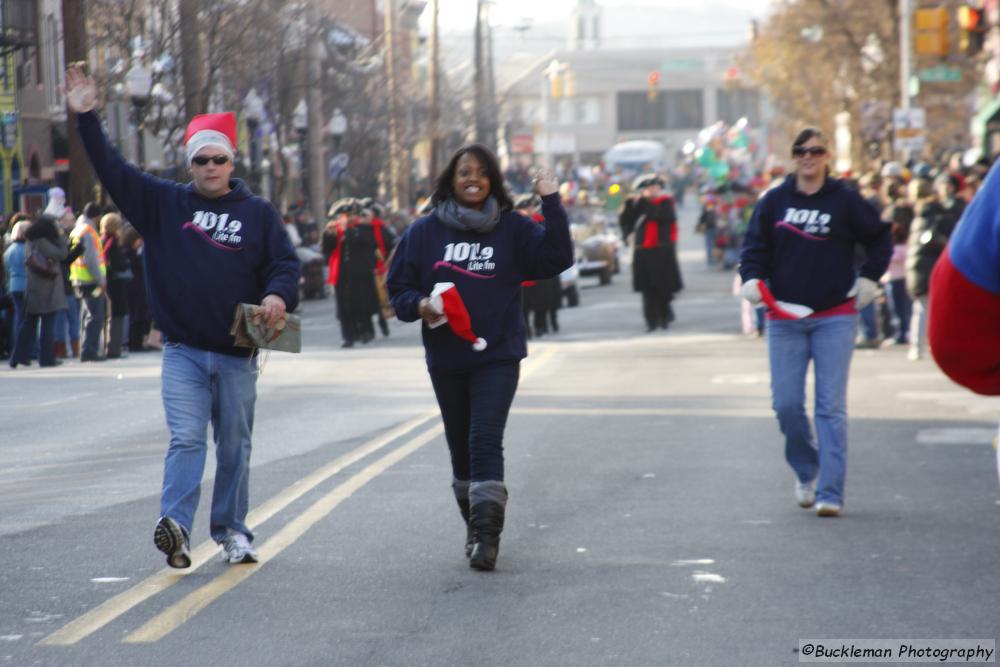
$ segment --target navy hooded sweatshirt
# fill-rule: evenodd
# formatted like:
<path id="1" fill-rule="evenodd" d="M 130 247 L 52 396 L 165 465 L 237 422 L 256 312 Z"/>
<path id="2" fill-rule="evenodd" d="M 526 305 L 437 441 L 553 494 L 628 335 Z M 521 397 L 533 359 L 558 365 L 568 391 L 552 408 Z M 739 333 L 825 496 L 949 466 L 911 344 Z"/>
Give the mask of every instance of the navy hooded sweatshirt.
<path id="1" fill-rule="evenodd" d="M 289 313 L 297 307 L 300 264 L 277 212 L 269 202 L 252 194 L 242 181 L 231 180 L 231 192 L 214 200 L 201 197 L 192 185 L 160 179 L 125 161 L 104 135 L 97 113 L 91 112 L 78 115 L 78 130 L 97 176 L 125 218 L 143 236 L 147 286 L 153 319 L 168 341 L 235 356 L 249 356 L 249 349 L 234 347 L 230 329 L 238 303 L 259 304 L 267 294 L 281 296 Z"/>
<path id="2" fill-rule="evenodd" d="M 458 230 L 444 225 L 434 213 L 416 220 L 403 235 L 395 251 L 388 275 L 387 284 L 391 302 L 399 320 L 409 322 L 419 319 L 419 301 L 430 294 L 437 282 L 453 282 L 470 315 L 472 331 L 487 342 L 486 350 L 476 352 L 470 343 L 459 337 L 446 325 L 431 329 L 424 324 L 422 332 L 429 371 L 461 371 L 493 363 L 519 360 L 527 356 L 526 332 L 521 297 L 521 281 L 555 277 L 574 263 L 574 253 L 566 214 L 556 193 L 542 197 L 543 225 L 512 211 L 504 212 L 495 228 L 487 234 Z"/>
<path id="3" fill-rule="evenodd" d="M 741 258 L 740 274 L 744 282 L 754 278 L 766 281 L 776 299 L 807 306 L 818 312 L 840 306 L 850 299 L 847 295 L 859 275 L 877 282 L 886 270 L 892 253 L 890 225 L 883 223 L 872 205 L 838 179 L 827 178 L 820 190 L 810 196 L 799 191 L 793 173 L 780 185 L 766 192 L 757 203 L 745 237 Z M 864 246 L 866 258 L 860 269 L 855 268 L 855 244 Z"/>

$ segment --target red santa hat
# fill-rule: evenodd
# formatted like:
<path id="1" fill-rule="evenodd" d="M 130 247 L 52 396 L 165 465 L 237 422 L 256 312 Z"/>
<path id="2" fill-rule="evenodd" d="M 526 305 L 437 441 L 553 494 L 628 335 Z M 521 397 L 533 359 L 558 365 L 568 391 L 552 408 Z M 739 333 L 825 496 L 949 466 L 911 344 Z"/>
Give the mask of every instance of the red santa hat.
<path id="1" fill-rule="evenodd" d="M 811 316 L 814 310 L 804 305 L 786 302 L 777 300 L 766 284 L 762 280 L 758 284 L 759 289 L 763 301 L 776 319 L 800 319 Z"/>
<path id="2" fill-rule="evenodd" d="M 437 312 L 442 313 L 442 318 L 430 326 L 435 328 L 446 323 L 456 335 L 471 343 L 475 351 L 483 351 L 487 346 L 487 342 L 475 334 L 472 329 L 470 316 L 454 283 L 450 282 L 440 282 L 435 284 L 434 288 L 430 296 L 430 304 Z"/>
<path id="3" fill-rule="evenodd" d="M 187 160 L 188 164 L 204 148 L 211 146 L 216 148 L 232 159 L 235 154 L 235 147 L 237 143 L 237 125 L 236 116 L 230 112 L 205 114 L 195 116 L 188 125 L 184 139 Z"/>

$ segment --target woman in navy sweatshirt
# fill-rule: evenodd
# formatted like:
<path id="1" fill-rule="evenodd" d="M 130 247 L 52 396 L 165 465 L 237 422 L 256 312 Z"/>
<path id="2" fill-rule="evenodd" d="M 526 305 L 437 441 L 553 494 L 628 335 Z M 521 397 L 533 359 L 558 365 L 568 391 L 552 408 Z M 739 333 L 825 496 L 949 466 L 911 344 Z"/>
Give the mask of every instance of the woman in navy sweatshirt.
<path id="1" fill-rule="evenodd" d="M 573 248 L 566 215 L 560 204 L 557 181 L 545 173 L 535 178 L 535 189 L 542 198 L 543 225 L 514 212 L 496 158 L 482 145 L 468 145 L 458 150 L 438 179 L 432 198 L 433 212 L 415 221 L 399 241 L 389 272 L 387 284 L 392 305 L 400 321 L 424 320 L 422 334 L 430 376 L 441 411 L 452 464 L 454 495 L 468 527 L 466 553 L 474 569 L 493 570 L 508 496 L 504 482 L 503 433 L 518 381 L 520 360 L 527 356 L 526 330 L 522 311 L 521 281 L 554 277 L 573 264 Z M 443 315 L 430 297 L 437 283 L 452 283 L 466 306 L 473 331 L 487 346 L 473 345 L 446 327 L 436 327 Z"/>
<path id="2" fill-rule="evenodd" d="M 823 133 L 808 127 L 794 140 L 792 152 L 797 168 L 782 184 L 766 192 L 758 202 L 745 237 L 740 266 L 744 297 L 755 304 L 765 301 L 769 307 L 767 328 L 773 405 L 785 440 L 785 457 L 797 476 L 795 491 L 798 504 L 805 509 L 815 506 L 818 516 L 839 516 L 843 504 L 847 445 L 846 391 L 858 314 L 877 295 L 879 279 L 889 263 L 892 250 L 890 226 L 881 222 L 877 211 L 854 190 L 828 175 L 829 155 Z M 810 360 L 814 363 L 816 438 L 813 434 L 805 409 L 805 379 Z M 855 265 L 855 244 L 864 246 L 867 257 L 858 270 Z"/>

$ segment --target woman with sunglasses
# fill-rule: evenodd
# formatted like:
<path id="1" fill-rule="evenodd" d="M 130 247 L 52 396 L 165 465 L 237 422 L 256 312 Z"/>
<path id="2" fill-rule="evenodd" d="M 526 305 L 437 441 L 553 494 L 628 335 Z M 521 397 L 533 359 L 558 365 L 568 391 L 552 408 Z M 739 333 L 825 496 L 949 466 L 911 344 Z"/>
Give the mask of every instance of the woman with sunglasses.
<path id="1" fill-rule="evenodd" d="M 848 375 L 858 318 L 857 311 L 872 301 L 878 290 L 877 281 L 885 271 L 892 253 L 890 226 L 882 223 L 876 210 L 855 191 L 829 175 L 829 155 L 823 133 L 815 128 L 806 128 L 796 137 L 791 151 L 797 169 L 779 186 L 771 189 L 758 201 L 745 238 L 740 265 L 744 297 L 755 304 L 765 302 L 769 306 L 767 330 L 773 406 L 785 441 L 785 456 L 796 475 L 795 496 L 801 508 L 815 507 L 818 516 L 838 516 L 843 508 L 847 445 L 846 395 Z M 806 373 L 811 360 L 815 370 L 815 437 L 805 409 Z M 859 269 L 855 263 L 855 244 L 865 247 L 866 259 Z"/>
<path id="2" fill-rule="evenodd" d="M 542 224 L 515 212 L 495 156 L 484 146 L 472 144 L 458 150 L 438 179 L 432 198 L 433 212 L 415 221 L 401 237 L 390 266 L 387 283 L 391 302 L 400 321 L 424 320 L 422 332 L 428 369 L 443 420 L 451 458 L 454 494 L 467 527 L 466 553 L 474 570 L 494 570 L 508 495 L 504 480 L 503 432 L 518 382 L 520 362 L 527 354 L 526 331 L 522 308 L 522 281 L 553 278 L 573 264 L 573 247 L 566 214 L 560 203 L 557 181 L 550 175 L 538 174 L 534 189 L 541 198 Z M 431 296 L 449 283 L 466 308 L 457 308 L 455 295 L 439 304 Z M 468 338 L 460 337 L 458 321 L 462 321 Z M 448 312 L 448 326 L 441 326 L 443 313 Z"/>

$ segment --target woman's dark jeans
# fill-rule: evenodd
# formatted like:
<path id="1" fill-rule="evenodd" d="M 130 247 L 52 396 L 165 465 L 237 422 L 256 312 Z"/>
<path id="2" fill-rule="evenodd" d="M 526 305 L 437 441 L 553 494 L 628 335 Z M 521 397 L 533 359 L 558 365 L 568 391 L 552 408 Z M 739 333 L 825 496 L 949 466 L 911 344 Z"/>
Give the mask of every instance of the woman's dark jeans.
<path id="1" fill-rule="evenodd" d="M 507 419 L 519 380 L 519 362 L 505 362 L 458 372 L 430 372 L 431 379 L 443 419 L 446 438 L 450 452 L 454 477 L 459 480 L 483 481 L 504 479 L 503 436 Z"/>
<path id="2" fill-rule="evenodd" d="M 55 360 L 53 347 L 54 339 L 54 327 L 56 311 L 44 314 L 26 313 L 22 321 L 16 340 L 13 355 L 10 362 L 12 366 L 18 364 L 29 364 L 32 348 L 36 342 L 36 334 L 41 320 L 39 355 L 40 366 L 55 366 Z"/>

